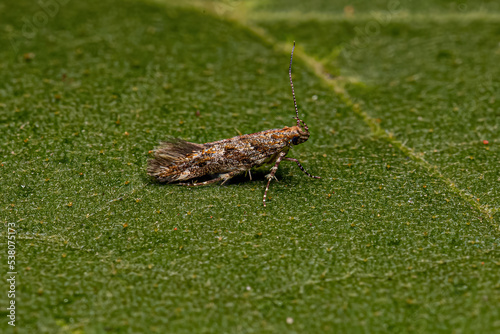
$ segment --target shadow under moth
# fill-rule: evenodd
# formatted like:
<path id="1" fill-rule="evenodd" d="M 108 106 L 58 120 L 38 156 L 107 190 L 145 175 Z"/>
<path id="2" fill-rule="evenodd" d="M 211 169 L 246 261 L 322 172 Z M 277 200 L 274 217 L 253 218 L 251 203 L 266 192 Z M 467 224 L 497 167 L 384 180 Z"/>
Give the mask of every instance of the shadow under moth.
<path id="1" fill-rule="evenodd" d="M 251 180 L 250 168 L 270 164 L 274 164 L 266 176 L 268 181 L 263 196 L 263 205 L 266 206 L 266 199 L 271 179 L 276 179 L 275 174 L 280 164 L 284 160 L 295 162 L 302 171 L 310 177 L 319 179 L 320 177 L 309 174 L 302 166 L 297 159 L 286 157 L 291 147 L 308 141 L 310 135 L 307 124 L 299 118 L 291 72 L 295 41 L 291 53 L 289 69 L 289 77 L 296 114 L 296 125 L 291 127 L 286 126 L 281 129 L 273 129 L 203 144 L 192 143 L 176 138 L 172 138 L 162 143 L 154 152 L 154 158 L 148 161 L 147 173 L 161 182 L 171 183 L 176 181 L 178 185 L 189 186 L 202 186 L 222 181 L 221 185 L 236 175 L 248 171 Z M 204 176 L 214 176 L 210 180 L 199 183 L 195 182 L 184 182 Z"/>

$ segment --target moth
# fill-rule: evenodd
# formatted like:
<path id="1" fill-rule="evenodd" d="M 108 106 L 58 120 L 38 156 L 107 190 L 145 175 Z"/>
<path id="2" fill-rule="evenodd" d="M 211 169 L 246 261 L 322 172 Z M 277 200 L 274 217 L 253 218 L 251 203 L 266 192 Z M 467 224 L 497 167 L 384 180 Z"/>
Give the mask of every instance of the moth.
<path id="1" fill-rule="evenodd" d="M 295 46 L 295 41 L 291 53 L 289 69 L 289 77 L 296 114 L 296 125 L 279 129 L 273 129 L 203 144 L 191 143 L 178 138 L 172 138 L 162 143 L 154 152 L 154 158 L 148 161 L 147 173 L 161 182 L 171 183 L 176 181 L 178 185 L 189 186 L 202 186 L 219 182 L 223 184 L 236 175 L 247 171 L 252 180 L 250 171 L 253 167 L 257 167 L 268 164 L 274 164 L 266 176 L 267 182 L 263 197 L 263 204 L 265 208 L 267 193 L 272 179 L 276 179 L 275 174 L 280 164 L 284 160 L 295 162 L 302 171 L 309 177 L 319 179 L 320 177 L 309 174 L 297 159 L 286 157 L 291 147 L 307 141 L 310 135 L 308 127 L 304 121 L 299 118 L 292 77 L 292 67 L 293 53 Z M 195 181 L 187 182 L 204 176 L 213 176 L 210 180 L 199 183 Z"/>

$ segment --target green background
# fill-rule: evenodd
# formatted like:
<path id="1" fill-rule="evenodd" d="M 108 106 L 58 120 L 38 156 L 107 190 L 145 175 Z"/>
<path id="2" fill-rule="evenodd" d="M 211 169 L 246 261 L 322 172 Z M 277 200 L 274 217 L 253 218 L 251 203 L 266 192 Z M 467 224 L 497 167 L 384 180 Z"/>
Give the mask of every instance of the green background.
<path id="1" fill-rule="evenodd" d="M 492 333 L 500 331 L 499 126 L 500 7 L 493 1 L 401 1 L 392 13 L 389 1 L 310 1 L 254 1 L 196 2 L 185 8 L 166 1 L 70 1 L 45 12 L 31 1 L 5 1 L 0 4 L 0 167 L 2 236 L 0 246 L 7 250 L 7 223 L 17 223 L 17 320 L 15 330 L 7 325 L 7 280 L 0 282 L 0 333 L 280 333 L 357 332 Z M 309 179 L 293 163 L 283 162 L 269 191 L 268 208 L 262 207 L 266 168 L 253 171 L 253 182 L 240 175 L 224 186 L 188 188 L 152 183 L 145 173 L 148 152 L 169 135 L 201 143 L 293 124 L 294 111 L 288 79 L 289 52 L 295 39 L 298 49 L 292 70 L 300 115 L 309 124 L 311 138 L 288 153 L 322 180 Z M 2 256 L 1 273 L 8 273 L 6 258 Z"/>

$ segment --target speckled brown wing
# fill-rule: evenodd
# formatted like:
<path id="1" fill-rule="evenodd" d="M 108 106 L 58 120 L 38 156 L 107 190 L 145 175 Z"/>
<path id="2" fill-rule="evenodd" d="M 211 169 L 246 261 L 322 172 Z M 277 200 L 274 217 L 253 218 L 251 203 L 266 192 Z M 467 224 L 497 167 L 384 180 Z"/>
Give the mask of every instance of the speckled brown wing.
<path id="1" fill-rule="evenodd" d="M 239 136 L 205 144 L 196 144 L 177 139 L 164 142 L 155 152 L 155 159 L 148 161 L 148 174 L 155 177 L 161 182 L 169 182 L 182 181 L 208 175 L 236 172 L 242 172 L 263 164 L 274 162 L 278 153 L 289 149 L 289 139 L 282 129 L 274 129 L 257 133 Z"/>
<path id="2" fill-rule="evenodd" d="M 227 171 L 239 170 L 244 171 L 263 164 L 272 162 L 275 158 L 276 154 L 284 150 L 288 150 L 288 140 L 279 132 L 283 129 L 274 129 L 257 133 L 239 136 L 215 142 L 204 144 L 205 148 L 204 152 L 218 158 L 220 164 L 226 165 Z"/>

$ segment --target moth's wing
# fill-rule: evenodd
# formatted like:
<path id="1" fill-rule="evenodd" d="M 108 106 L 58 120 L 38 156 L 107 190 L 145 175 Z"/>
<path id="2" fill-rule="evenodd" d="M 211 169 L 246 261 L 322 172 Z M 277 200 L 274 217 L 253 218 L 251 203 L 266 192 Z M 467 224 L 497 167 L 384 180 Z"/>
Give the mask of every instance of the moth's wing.
<path id="1" fill-rule="evenodd" d="M 171 182 L 177 179 L 176 175 L 179 173 L 178 165 L 186 160 L 195 153 L 203 150 L 205 145 L 188 142 L 178 138 L 170 138 L 160 144 L 161 145 L 154 150 L 154 158 L 148 161 L 147 173 L 152 176 L 156 177 L 160 182 Z"/>
<path id="2" fill-rule="evenodd" d="M 257 167 L 274 161 L 279 153 L 284 150 L 288 151 L 288 147 L 286 142 L 282 140 L 263 137 L 261 133 L 251 134 L 252 135 L 243 136 L 237 140 L 228 141 L 221 143 L 219 151 L 223 151 L 223 160 L 228 162 L 229 165 L 241 170 L 247 170 L 253 167 Z"/>

